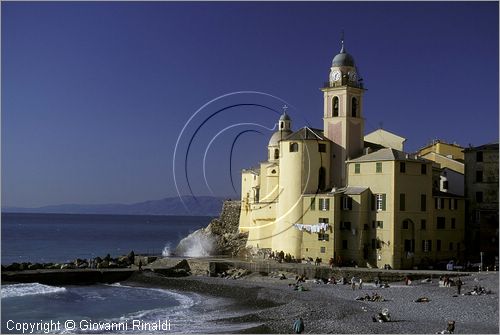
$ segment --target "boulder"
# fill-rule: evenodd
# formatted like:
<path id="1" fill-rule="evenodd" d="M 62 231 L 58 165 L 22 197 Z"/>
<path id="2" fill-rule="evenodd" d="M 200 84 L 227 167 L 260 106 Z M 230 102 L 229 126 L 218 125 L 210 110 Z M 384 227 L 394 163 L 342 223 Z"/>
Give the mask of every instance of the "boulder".
<path id="1" fill-rule="evenodd" d="M 97 264 L 97 269 L 108 268 L 109 268 L 109 261 L 105 260 L 101 261 L 101 262 Z"/>
<path id="2" fill-rule="evenodd" d="M 21 269 L 21 264 L 16 262 L 15 262 L 5 268 L 9 271 L 20 271 Z"/>
<path id="3" fill-rule="evenodd" d="M 33 263 L 35 264 L 31 264 L 28 266 L 28 270 L 35 270 L 42 269 L 44 268 L 42 264 L 38 263 Z"/>

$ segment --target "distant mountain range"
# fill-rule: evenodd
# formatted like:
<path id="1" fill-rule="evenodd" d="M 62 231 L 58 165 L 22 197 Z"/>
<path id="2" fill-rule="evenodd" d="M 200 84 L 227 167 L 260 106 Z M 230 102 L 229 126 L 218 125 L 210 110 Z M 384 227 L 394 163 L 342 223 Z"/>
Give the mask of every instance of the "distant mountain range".
<path id="1" fill-rule="evenodd" d="M 182 200 L 178 197 L 172 197 L 130 204 L 103 204 L 95 205 L 73 204 L 52 205 L 34 208 L 10 207 L 2 207 L 2 212 L 29 213 L 50 213 L 73 214 L 95 214 L 140 215 L 177 215 L 200 216 L 218 216 L 221 212 L 223 200 L 227 199 L 223 197 L 201 196 L 196 198 L 189 196 L 183 196 Z"/>

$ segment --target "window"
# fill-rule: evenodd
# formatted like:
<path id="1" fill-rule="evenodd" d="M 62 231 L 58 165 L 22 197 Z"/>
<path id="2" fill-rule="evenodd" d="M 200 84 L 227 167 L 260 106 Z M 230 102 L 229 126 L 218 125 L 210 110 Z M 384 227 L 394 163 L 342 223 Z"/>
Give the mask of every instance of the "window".
<path id="1" fill-rule="evenodd" d="M 316 200 L 315 198 L 311 198 L 310 201 L 310 210 L 315 210 L 315 200 Z"/>
<path id="2" fill-rule="evenodd" d="M 325 190 L 326 186 L 326 170 L 324 167 L 320 167 L 319 169 L 318 176 L 318 190 L 322 191 Z"/>
<path id="3" fill-rule="evenodd" d="M 342 204 L 343 210 L 352 210 L 353 206 L 352 202 L 352 198 L 347 196 L 346 196 L 342 198 Z"/>
<path id="4" fill-rule="evenodd" d="M 274 159 L 279 159 L 279 149 L 275 149 L 274 152 Z"/>
<path id="5" fill-rule="evenodd" d="M 325 211 L 329 210 L 330 199 L 326 199 L 320 198 L 319 201 L 319 209 L 323 211 Z"/>
<path id="6" fill-rule="evenodd" d="M 483 202 L 483 192 L 476 192 L 476 202 L 480 203 Z"/>
<path id="7" fill-rule="evenodd" d="M 423 219 L 421 221 L 421 230 L 426 230 L 426 221 L 427 220 Z"/>
<path id="8" fill-rule="evenodd" d="M 376 222 L 374 221 L 372 221 L 372 228 L 375 229 L 376 227 Z"/>
<path id="9" fill-rule="evenodd" d="M 289 151 L 292 152 L 298 152 L 298 143 L 294 142 L 293 142 L 291 143 L 290 144 Z"/>
<path id="10" fill-rule="evenodd" d="M 399 202 L 400 211 L 405 211 L 405 195 L 406 194 L 402 193 L 401 192 Z"/>
<path id="11" fill-rule="evenodd" d="M 320 251 L 321 253 L 325 253 L 326 251 L 326 247 L 320 247 Z"/>
<path id="12" fill-rule="evenodd" d="M 382 173 L 382 164 L 381 162 L 377 162 L 376 165 L 376 173 Z"/>
<path id="13" fill-rule="evenodd" d="M 404 251 L 407 252 L 414 252 L 415 250 L 415 246 L 414 248 L 415 242 L 414 240 L 406 239 L 404 241 Z"/>
<path id="14" fill-rule="evenodd" d="M 476 182 L 483 182 L 483 171 L 476 171 Z"/>
<path id="15" fill-rule="evenodd" d="M 446 181 L 443 181 L 443 188 L 444 190 L 448 190 L 449 186 L 449 184 L 448 180 L 444 180 Z"/>
<path id="16" fill-rule="evenodd" d="M 406 171 L 406 166 L 405 162 L 400 162 L 400 173 L 405 173 Z"/>
<path id="17" fill-rule="evenodd" d="M 409 220 L 404 220 L 402 224 L 402 229 L 409 229 Z"/>
<path id="18" fill-rule="evenodd" d="M 329 218 L 319 218 L 319 223 L 329 223 Z"/>
<path id="19" fill-rule="evenodd" d="M 453 249 L 453 242 L 450 242 L 449 245 L 449 251 L 452 251 Z"/>
<path id="20" fill-rule="evenodd" d="M 333 109 L 332 107 L 333 112 L 333 116 L 335 117 L 339 116 L 339 101 L 338 97 L 333 97 L 332 103 Z"/>
<path id="21" fill-rule="evenodd" d="M 386 209 L 386 194 L 377 194 L 375 195 L 376 209 L 378 211 L 385 211 Z"/>
<path id="22" fill-rule="evenodd" d="M 451 229 L 455 229 L 456 227 L 456 220 L 455 218 L 451 218 Z"/>
<path id="23" fill-rule="evenodd" d="M 325 233 L 318 233 L 318 241 L 329 241 L 329 234 Z"/>
<path id="24" fill-rule="evenodd" d="M 436 196 L 435 201 L 435 208 L 438 209 L 443 209 L 444 205 L 444 198 L 437 198 Z"/>
<path id="25" fill-rule="evenodd" d="M 453 199 L 453 208 L 451 209 L 458 209 L 458 201 L 457 199 Z"/>
<path id="26" fill-rule="evenodd" d="M 426 211 L 426 194 L 421 194 L 421 198 L 420 202 L 421 200 L 420 209 L 422 211 Z"/>
<path id="27" fill-rule="evenodd" d="M 368 224 L 364 224 L 363 229 L 366 230 L 364 231 L 369 230 L 369 225 Z"/>
<path id="28" fill-rule="evenodd" d="M 422 175 L 426 175 L 427 173 L 427 166 L 426 164 L 422 164 L 421 167 L 421 173 Z"/>
<path id="29" fill-rule="evenodd" d="M 425 252 L 431 252 L 432 250 L 432 241 L 430 240 L 422 240 L 422 251 Z"/>
<path id="30" fill-rule="evenodd" d="M 346 240 L 342 240 L 342 249 L 348 249 L 348 241 Z"/>
<path id="31" fill-rule="evenodd" d="M 483 162 L 483 152 L 479 151 L 477 152 L 476 153 L 476 161 L 479 162 Z"/>
<path id="32" fill-rule="evenodd" d="M 376 249 L 377 244 L 376 243 L 376 239 L 371 239 L 371 247 L 372 249 Z"/>
<path id="33" fill-rule="evenodd" d="M 441 240 L 437 240 L 436 250 L 439 251 L 441 251 Z"/>
<path id="34" fill-rule="evenodd" d="M 347 222 L 341 222 L 341 224 L 340 229 L 343 230 L 350 230 L 351 228 L 351 222 L 345 221 Z"/>
<path id="35" fill-rule="evenodd" d="M 359 174 L 360 172 L 360 165 L 359 163 L 355 163 L 355 174 Z"/>
<path id="36" fill-rule="evenodd" d="M 318 151 L 321 152 L 326 152 L 326 144 L 324 143 L 318 143 Z"/>
<path id="37" fill-rule="evenodd" d="M 383 221 L 376 221 L 376 227 L 382 229 L 383 227 Z"/>
<path id="38" fill-rule="evenodd" d="M 437 217 L 437 229 L 445 229 L 445 217 Z"/>
<path id="39" fill-rule="evenodd" d="M 358 103 L 356 98 L 354 96 L 352 99 L 352 117 L 357 117 L 357 113 Z"/>
<path id="40" fill-rule="evenodd" d="M 284 127 L 284 122 L 280 122 L 280 129 L 281 131 Z"/>

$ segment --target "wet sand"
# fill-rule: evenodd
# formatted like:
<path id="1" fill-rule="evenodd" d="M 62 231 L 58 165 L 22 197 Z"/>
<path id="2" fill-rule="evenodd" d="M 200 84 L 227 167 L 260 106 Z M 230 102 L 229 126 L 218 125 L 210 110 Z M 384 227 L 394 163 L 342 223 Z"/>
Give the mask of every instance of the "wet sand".
<path id="1" fill-rule="evenodd" d="M 348 285 L 316 284 L 308 281 L 304 286 L 309 290 L 303 292 L 294 290 L 287 284 L 294 283 L 293 279 L 281 280 L 254 274 L 236 280 L 194 276 L 179 278 L 168 278 L 151 272 L 135 273 L 125 284 L 130 285 L 165 288 L 180 291 L 193 292 L 227 298 L 234 299 L 233 309 L 243 311 L 239 316 L 219 321 L 249 324 L 246 333 L 293 333 L 292 322 L 301 316 L 305 322 L 305 333 L 368 333 L 433 334 L 446 328 L 448 320 L 455 320 L 455 334 L 499 334 L 499 326 L 498 273 L 477 273 L 463 278 L 462 293 L 470 291 L 476 284 L 491 290 L 493 294 L 481 295 L 457 295 L 457 287 L 439 287 L 437 278 L 430 283 L 415 281 L 407 287 L 403 282 L 390 283 L 390 288 L 377 288 L 371 283 L 364 283 L 363 288 L 354 290 Z M 373 322 L 371 317 L 383 309 L 387 308 L 391 315 L 392 321 L 383 323 Z M 387 300 L 382 302 L 356 301 L 356 297 L 374 293 L 376 292 Z M 413 301 L 421 297 L 426 297 L 431 300 L 422 304 Z"/>

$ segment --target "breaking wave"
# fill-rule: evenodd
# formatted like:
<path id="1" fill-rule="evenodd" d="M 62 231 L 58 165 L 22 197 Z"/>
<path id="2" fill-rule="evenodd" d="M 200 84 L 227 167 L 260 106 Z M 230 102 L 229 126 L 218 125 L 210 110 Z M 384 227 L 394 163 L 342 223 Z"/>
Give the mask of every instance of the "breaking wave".
<path id="1" fill-rule="evenodd" d="M 175 250 L 175 254 L 179 256 L 194 257 L 207 257 L 212 255 L 215 249 L 215 239 L 211 236 L 207 234 L 202 230 L 197 230 L 181 240 Z"/>
<path id="2" fill-rule="evenodd" d="M 162 252 L 162 256 L 167 257 L 172 255 L 172 250 L 171 243 L 167 243 L 163 249 Z"/>
<path id="3" fill-rule="evenodd" d="M 2 286 L 1 291 L 1 297 L 4 298 L 18 297 L 30 295 L 48 294 L 64 292 L 67 290 L 63 287 L 58 287 L 40 284 L 41 283 L 23 283 L 19 284 L 6 285 Z"/>

